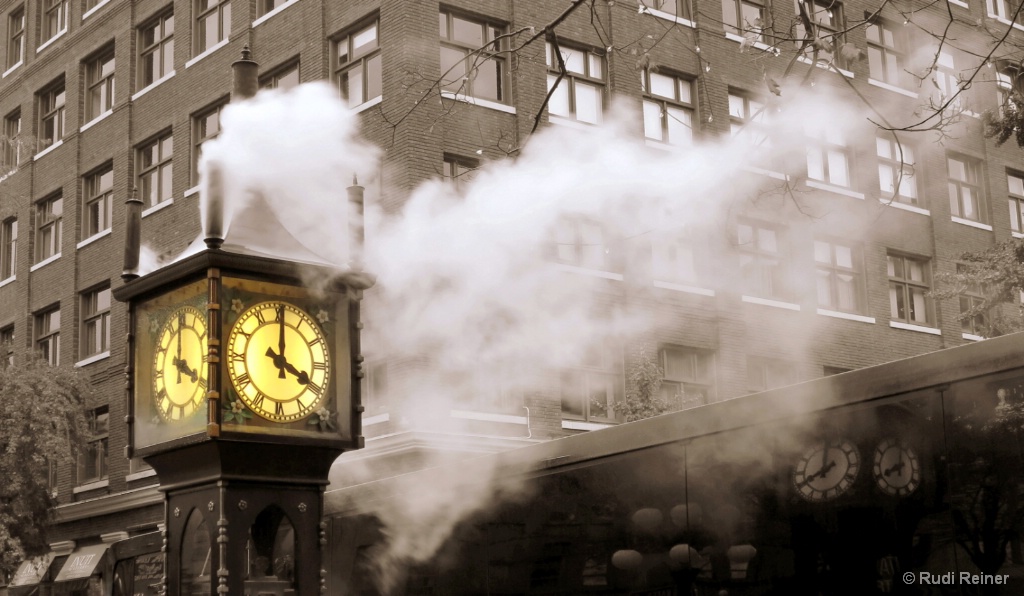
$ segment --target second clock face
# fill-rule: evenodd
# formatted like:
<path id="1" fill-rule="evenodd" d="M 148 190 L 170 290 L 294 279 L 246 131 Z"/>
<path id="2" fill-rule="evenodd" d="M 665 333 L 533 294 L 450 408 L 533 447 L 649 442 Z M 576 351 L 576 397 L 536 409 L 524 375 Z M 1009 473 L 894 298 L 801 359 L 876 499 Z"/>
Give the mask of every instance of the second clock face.
<path id="1" fill-rule="evenodd" d="M 327 343 L 318 324 L 299 307 L 281 301 L 269 301 L 256 304 L 243 311 L 230 331 L 225 352 L 228 376 L 241 401 L 260 417 L 275 422 L 285 423 L 303 419 L 321 406 L 330 378 L 330 363 Z"/>
<path id="2" fill-rule="evenodd" d="M 176 422 L 190 417 L 200 409 L 204 402 L 207 386 L 205 367 L 207 356 L 207 335 L 205 315 L 197 308 L 186 306 L 173 311 L 160 330 L 155 351 L 154 372 L 154 397 L 156 409 L 160 418 L 168 422 Z"/>
<path id="3" fill-rule="evenodd" d="M 893 496 L 905 496 L 914 492 L 921 483 L 921 467 L 919 459 L 913 449 L 903 444 L 897 439 L 891 438 L 882 441 L 877 447 L 874 454 L 874 476 L 877 484 L 882 491 Z"/>
<path id="4" fill-rule="evenodd" d="M 821 445 L 810 448 L 798 462 L 794 471 L 794 483 L 799 495 L 807 501 L 822 501 L 835 498 L 847 492 L 856 480 L 860 465 L 860 458 L 857 449 L 850 441 L 826 441 Z"/>

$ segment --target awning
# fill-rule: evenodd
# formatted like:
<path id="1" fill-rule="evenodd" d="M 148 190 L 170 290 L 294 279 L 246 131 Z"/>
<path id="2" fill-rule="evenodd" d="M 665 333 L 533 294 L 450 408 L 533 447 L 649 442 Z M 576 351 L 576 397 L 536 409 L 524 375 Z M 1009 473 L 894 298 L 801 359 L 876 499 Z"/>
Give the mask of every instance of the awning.
<path id="1" fill-rule="evenodd" d="M 78 548 L 70 554 L 54 581 L 55 592 L 62 593 L 84 588 L 88 583 L 88 579 L 97 572 L 97 568 L 105 559 L 109 544 L 101 544 Z"/>
<path id="2" fill-rule="evenodd" d="M 9 594 L 23 596 L 31 593 L 42 580 L 48 569 L 54 557 L 54 553 L 47 553 L 47 554 L 34 557 L 26 560 L 21 563 L 8 586 L 8 590 Z"/>

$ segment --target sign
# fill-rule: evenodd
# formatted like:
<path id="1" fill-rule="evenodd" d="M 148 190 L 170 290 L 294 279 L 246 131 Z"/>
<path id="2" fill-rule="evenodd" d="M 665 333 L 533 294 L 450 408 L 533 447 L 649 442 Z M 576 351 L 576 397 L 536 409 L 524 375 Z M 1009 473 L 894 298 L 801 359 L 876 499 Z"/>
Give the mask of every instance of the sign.
<path id="1" fill-rule="evenodd" d="M 48 554 L 31 558 L 23 562 L 19 567 L 11 581 L 9 587 L 25 586 L 38 584 L 42 579 L 54 557 L 53 552 Z"/>
<path id="2" fill-rule="evenodd" d="M 68 581 L 87 578 L 92 575 L 94 571 L 103 559 L 106 552 L 109 546 L 108 544 L 83 547 L 72 552 L 54 581 L 59 582 Z"/>
<path id="3" fill-rule="evenodd" d="M 138 555 L 135 559 L 135 565 L 133 589 L 134 596 L 153 596 L 159 592 L 160 585 L 164 570 L 164 561 L 162 552 L 149 554 Z"/>

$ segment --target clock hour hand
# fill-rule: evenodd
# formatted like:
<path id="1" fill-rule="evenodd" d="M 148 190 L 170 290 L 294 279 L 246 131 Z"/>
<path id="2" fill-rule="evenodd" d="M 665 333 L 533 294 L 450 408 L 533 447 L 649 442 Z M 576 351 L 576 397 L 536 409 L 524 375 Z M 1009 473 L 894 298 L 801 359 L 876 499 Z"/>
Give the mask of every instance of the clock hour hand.
<path id="1" fill-rule="evenodd" d="M 274 366 L 280 370 L 279 376 L 284 377 L 286 371 L 297 377 L 298 384 L 305 385 L 309 383 L 309 374 L 305 371 L 300 371 L 287 361 L 283 354 L 279 355 L 274 352 L 273 348 L 268 347 L 267 351 L 265 355 L 273 359 Z"/>
<path id="2" fill-rule="evenodd" d="M 177 357 L 173 358 L 173 363 L 178 372 L 178 384 L 181 384 L 181 374 L 184 373 L 191 378 L 192 382 L 195 383 L 198 381 L 198 373 L 189 367 L 186 360 Z"/>
<path id="3" fill-rule="evenodd" d="M 902 471 L 905 465 L 904 461 L 899 461 L 898 463 L 894 464 L 889 468 L 883 471 L 883 476 L 887 477 L 894 472 L 901 477 Z"/>

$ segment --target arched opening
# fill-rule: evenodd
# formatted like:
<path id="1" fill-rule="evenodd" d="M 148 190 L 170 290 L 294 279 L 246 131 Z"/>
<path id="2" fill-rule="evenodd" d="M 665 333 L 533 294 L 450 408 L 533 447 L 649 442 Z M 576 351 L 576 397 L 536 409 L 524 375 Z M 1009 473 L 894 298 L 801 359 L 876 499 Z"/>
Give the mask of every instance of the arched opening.
<path id="1" fill-rule="evenodd" d="M 246 550 L 247 554 L 247 574 L 245 578 L 246 593 L 271 593 L 283 596 L 295 592 L 295 532 L 290 520 L 278 506 L 270 505 L 259 514 L 250 528 Z"/>
<path id="2" fill-rule="evenodd" d="M 182 537 L 180 575 L 180 594 L 185 595 L 204 595 L 210 593 L 211 555 L 211 539 L 209 529 L 205 519 L 198 510 L 193 510 L 190 514 Z"/>

